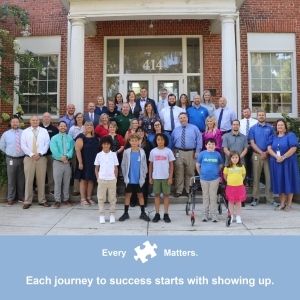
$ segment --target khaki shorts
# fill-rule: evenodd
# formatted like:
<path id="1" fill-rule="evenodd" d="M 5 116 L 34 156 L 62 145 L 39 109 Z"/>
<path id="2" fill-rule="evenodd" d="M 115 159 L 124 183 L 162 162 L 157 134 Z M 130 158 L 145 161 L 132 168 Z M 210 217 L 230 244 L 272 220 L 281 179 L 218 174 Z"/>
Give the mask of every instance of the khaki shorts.
<path id="1" fill-rule="evenodd" d="M 156 195 L 160 194 L 161 192 L 162 191 L 164 195 L 169 195 L 171 190 L 171 186 L 166 183 L 168 183 L 168 179 L 153 179 L 153 193 Z"/>

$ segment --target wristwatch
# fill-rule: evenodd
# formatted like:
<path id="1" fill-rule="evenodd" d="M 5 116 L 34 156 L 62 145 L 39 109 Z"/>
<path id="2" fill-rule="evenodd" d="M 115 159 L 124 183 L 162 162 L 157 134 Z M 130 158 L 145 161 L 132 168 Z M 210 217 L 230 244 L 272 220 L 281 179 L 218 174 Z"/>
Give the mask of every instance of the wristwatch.
<path id="1" fill-rule="evenodd" d="M 37 154 L 41 157 L 42 157 L 42 154 L 40 153 Z"/>

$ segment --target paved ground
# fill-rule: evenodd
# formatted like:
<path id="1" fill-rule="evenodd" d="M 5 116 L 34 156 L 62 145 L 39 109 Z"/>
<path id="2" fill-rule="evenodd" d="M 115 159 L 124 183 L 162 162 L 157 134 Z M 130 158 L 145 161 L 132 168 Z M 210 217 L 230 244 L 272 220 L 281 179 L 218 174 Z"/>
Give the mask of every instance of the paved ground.
<path id="1" fill-rule="evenodd" d="M 81 206 L 79 203 L 70 208 L 64 205 L 57 209 L 53 209 L 53 201 L 50 208 L 40 207 L 35 201 L 29 210 L 22 210 L 22 203 L 17 203 L 13 206 L 9 207 L 4 203 L 0 203 L 0 235 L 166 235 L 182 235 L 187 236 L 212 235 L 300 235 L 300 204 L 293 203 L 293 209 L 289 212 L 279 211 L 275 211 L 273 206 L 265 204 L 260 204 L 256 207 L 252 207 L 247 203 L 242 212 L 242 216 L 243 224 L 239 224 L 233 223 L 228 229 L 225 224 L 226 216 L 225 208 L 223 206 L 223 214 L 219 216 L 219 223 L 207 222 L 201 222 L 200 219 L 202 204 L 196 204 L 195 219 L 195 225 L 191 226 L 190 216 L 186 216 L 184 203 L 171 205 L 169 210 L 172 223 L 166 224 L 163 220 L 158 223 L 146 222 L 139 219 L 140 212 L 139 207 L 129 209 L 130 219 L 123 222 L 118 221 L 114 224 L 109 224 L 109 218 L 108 203 L 106 206 L 106 224 L 99 224 L 98 205 L 86 208 Z M 123 213 L 123 204 L 117 204 L 116 218 L 119 218 Z M 154 204 L 149 204 L 147 210 L 152 211 Z M 149 213 L 150 218 L 154 218 L 154 211 Z M 160 210 L 163 211 L 162 205 Z"/>

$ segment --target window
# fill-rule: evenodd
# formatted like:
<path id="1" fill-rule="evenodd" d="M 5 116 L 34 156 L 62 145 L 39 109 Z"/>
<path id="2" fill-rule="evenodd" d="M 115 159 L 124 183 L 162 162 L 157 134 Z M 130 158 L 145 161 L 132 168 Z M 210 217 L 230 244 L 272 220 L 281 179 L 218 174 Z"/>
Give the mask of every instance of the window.
<path id="1" fill-rule="evenodd" d="M 15 75 L 19 78 L 20 84 L 20 90 L 25 97 L 24 100 L 19 99 L 17 95 L 15 95 L 15 105 L 21 104 L 24 111 L 24 116 L 30 116 L 34 114 L 41 115 L 47 111 L 53 115 L 57 115 L 57 108 L 59 108 L 59 84 L 60 80 L 59 76 L 60 72 L 60 62 L 61 36 L 43 36 L 41 37 L 20 37 L 16 38 L 20 41 L 21 47 L 21 53 L 28 50 L 36 54 L 39 61 L 42 66 L 42 71 L 38 72 L 29 64 L 23 65 L 15 64 Z"/>
<path id="2" fill-rule="evenodd" d="M 260 109 L 264 109 L 269 117 L 280 117 L 282 112 L 288 113 L 292 116 L 297 116 L 296 62 L 295 59 L 295 34 L 248 33 L 249 65 L 249 88 L 250 106 L 252 106 L 252 112 L 255 113 Z"/>
<path id="3" fill-rule="evenodd" d="M 26 98 L 18 102 L 22 105 L 25 115 L 39 114 L 43 114 L 45 112 L 54 112 L 57 105 L 57 101 L 58 91 L 57 87 L 58 69 L 58 55 L 48 55 L 46 56 L 38 56 L 39 61 L 43 67 L 42 72 L 38 73 L 33 67 L 32 69 L 30 65 L 20 65 L 19 77 L 20 83 L 20 90 Z"/>

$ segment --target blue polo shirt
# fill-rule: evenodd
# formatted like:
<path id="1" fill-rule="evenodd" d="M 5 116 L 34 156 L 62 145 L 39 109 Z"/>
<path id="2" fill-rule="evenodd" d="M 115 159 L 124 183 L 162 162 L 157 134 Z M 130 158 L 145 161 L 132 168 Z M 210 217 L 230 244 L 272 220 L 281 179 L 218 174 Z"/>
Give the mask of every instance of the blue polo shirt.
<path id="1" fill-rule="evenodd" d="M 198 127 L 198 129 L 202 132 L 204 132 L 206 128 L 205 121 L 209 114 L 208 110 L 205 107 L 201 106 L 198 108 L 197 108 L 194 106 L 187 108 L 187 113 L 189 121 L 189 123 L 194 125 Z"/>
<path id="2" fill-rule="evenodd" d="M 267 149 L 267 143 L 270 137 L 275 135 L 273 127 L 269 124 L 267 123 L 263 126 L 258 123 L 253 126 L 250 129 L 248 137 L 249 141 L 254 140 L 255 143 L 261 151 L 265 152 Z"/>

